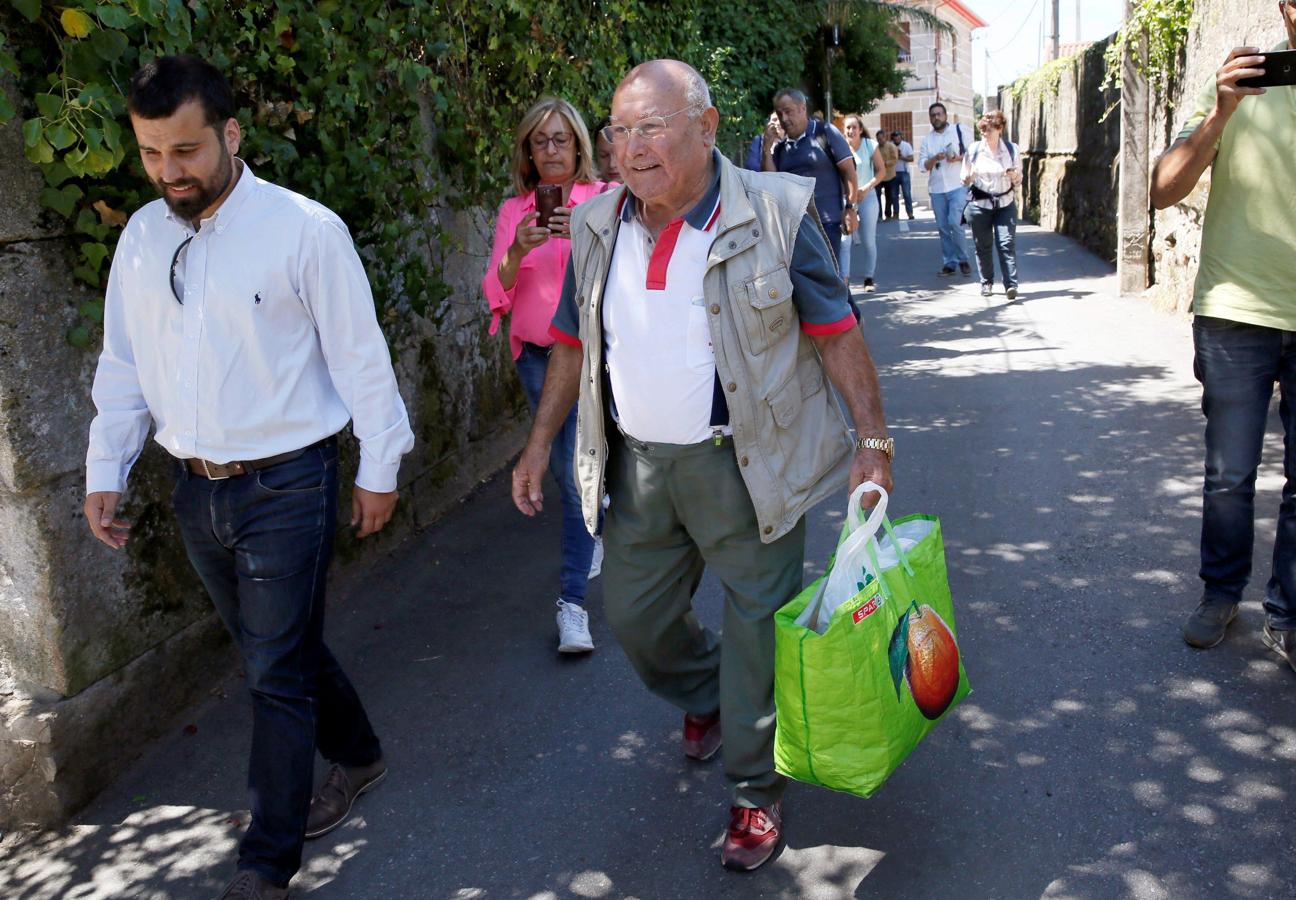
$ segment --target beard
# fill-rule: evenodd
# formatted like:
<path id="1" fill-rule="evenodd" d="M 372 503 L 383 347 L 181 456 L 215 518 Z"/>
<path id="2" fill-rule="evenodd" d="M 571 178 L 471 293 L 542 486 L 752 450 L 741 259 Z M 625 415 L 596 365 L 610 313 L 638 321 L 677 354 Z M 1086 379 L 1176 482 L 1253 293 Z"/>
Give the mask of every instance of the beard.
<path id="1" fill-rule="evenodd" d="M 225 192 L 233 176 L 233 158 L 222 141 L 220 145 L 220 156 L 216 170 L 211 177 L 205 181 L 190 179 L 167 183 L 157 180 L 152 181 L 155 187 L 173 213 L 184 220 L 193 222 Z M 180 198 L 174 198 L 166 188 L 181 188 L 190 186 L 196 187 L 193 191 Z"/>

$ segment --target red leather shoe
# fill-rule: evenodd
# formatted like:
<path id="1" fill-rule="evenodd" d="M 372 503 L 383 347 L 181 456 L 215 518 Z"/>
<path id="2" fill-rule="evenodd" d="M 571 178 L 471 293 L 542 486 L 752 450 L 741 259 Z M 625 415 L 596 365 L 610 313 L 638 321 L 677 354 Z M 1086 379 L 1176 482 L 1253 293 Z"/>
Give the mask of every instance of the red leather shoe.
<path id="1" fill-rule="evenodd" d="M 687 713 L 684 718 L 683 737 L 683 752 L 687 757 L 700 761 L 709 760 L 719 749 L 722 743 L 720 714 L 718 711 L 708 716 L 697 716 Z"/>
<path id="2" fill-rule="evenodd" d="M 721 862 L 727 868 L 740 871 L 751 871 L 761 866 L 773 856 L 781 841 L 781 801 L 769 807 L 752 808 L 737 806 L 731 807 L 731 818 L 721 854 Z"/>

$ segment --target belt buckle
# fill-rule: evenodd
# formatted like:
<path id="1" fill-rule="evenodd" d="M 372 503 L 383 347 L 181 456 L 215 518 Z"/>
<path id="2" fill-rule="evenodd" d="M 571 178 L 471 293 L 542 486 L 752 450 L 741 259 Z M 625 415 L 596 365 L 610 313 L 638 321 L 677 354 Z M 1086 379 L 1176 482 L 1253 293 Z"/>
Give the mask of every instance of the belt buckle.
<path id="1" fill-rule="evenodd" d="M 228 475 L 212 475 L 206 458 L 201 460 L 204 472 L 207 478 L 212 481 L 219 480 L 227 480 L 232 476 Z"/>

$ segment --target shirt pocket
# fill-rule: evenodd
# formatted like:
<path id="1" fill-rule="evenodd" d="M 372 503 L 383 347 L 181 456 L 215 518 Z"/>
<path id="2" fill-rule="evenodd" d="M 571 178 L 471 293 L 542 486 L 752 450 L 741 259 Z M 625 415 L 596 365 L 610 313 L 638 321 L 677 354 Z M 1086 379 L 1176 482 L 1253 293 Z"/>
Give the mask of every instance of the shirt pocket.
<path id="1" fill-rule="evenodd" d="M 742 335 L 750 353 L 754 356 L 761 355 L 769 348 L 781 340 L 795 327 L 796 318 L 792 301 L 793 289 L 788 268 L 781 264 L 741 283 L 738 295 L 742 309 Z"/>

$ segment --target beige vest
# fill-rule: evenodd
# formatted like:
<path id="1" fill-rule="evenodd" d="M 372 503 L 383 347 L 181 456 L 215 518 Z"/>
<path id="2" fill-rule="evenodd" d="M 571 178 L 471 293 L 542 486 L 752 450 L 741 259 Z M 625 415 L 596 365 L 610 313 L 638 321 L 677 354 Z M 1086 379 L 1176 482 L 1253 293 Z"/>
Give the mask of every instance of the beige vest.
<path id="1" fill-rule="evenodd" d="M 844 492 L 853 451 L 849 430 L 831 391 L 813 341 L 800 330 L 789 271 L 796 234 L 813 199 L 814 181 L 794 175 L 744 171 L 716 154 L 721 170 L 720 205 L 703 286 L 718 375 L 728 406 L 736 460 L 756 511 L 761 541 L 770 543 L 791 530 L 808 510 L 830 494 Z M 608 453 L 603 372 L 602 298 L 620 223 L 618 211 L 625 187 L 576 206 L 571 219 L 572 255 L 583 355 L 576 446 L 575 474 L 587 527 L 593 532 L 597 524 Z"/>

